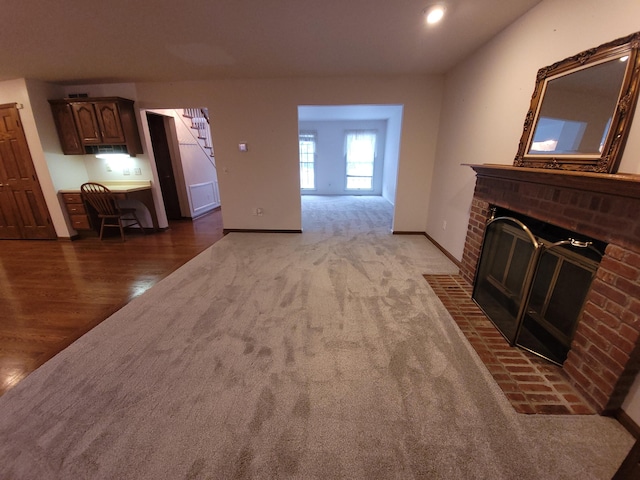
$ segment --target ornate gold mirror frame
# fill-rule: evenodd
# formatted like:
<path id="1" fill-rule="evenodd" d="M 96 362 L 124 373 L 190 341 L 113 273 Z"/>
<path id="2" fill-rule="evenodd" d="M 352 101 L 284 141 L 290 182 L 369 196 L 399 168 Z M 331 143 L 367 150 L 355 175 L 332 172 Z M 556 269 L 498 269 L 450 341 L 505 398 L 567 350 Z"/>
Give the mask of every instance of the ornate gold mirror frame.
<path id="1" fill-rule="evenodd" d="M 616 173 L 633 118 L 640 82 L 640 31 L 628 36 L 588 50 L 539 70 L 529 110 L 526 116 L 514 166 L 519 167 L 546 168 L 603 173 Z"/>

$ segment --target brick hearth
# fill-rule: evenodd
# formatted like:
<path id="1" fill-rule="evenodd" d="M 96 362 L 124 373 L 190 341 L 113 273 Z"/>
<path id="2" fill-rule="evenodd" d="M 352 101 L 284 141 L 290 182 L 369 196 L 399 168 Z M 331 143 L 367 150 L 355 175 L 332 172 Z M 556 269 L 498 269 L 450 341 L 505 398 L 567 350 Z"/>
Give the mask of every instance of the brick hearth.
<path id="1" fill-rule="evenodd" d="M 485 227 L 492 206 L 502 207 L 608 243 L 604 256 L 588 294 L 568 357 L 563 366 L 565 372 L 571 383 L 599 413 L 612 413 L 619 409 L 640 367 L 640 349 L 638 342 L 640 335 L 640 176 L 599 174 L 501 166 L 471 165 L 477 174 L 477 179 L 460 273 L 467 282 L 473 283 Z"/>
<path id="2" fill-rule="evenodd" d="M 594 410 L 570 383 L 562 368 L 521 349 L 511 347 L 501 334 L 471 298 L 472 287 L 459 275 L 423 275 L 426 280 L 447 309 L 458 326 L 517 412 L 527 414 L 595 414 Z"/>

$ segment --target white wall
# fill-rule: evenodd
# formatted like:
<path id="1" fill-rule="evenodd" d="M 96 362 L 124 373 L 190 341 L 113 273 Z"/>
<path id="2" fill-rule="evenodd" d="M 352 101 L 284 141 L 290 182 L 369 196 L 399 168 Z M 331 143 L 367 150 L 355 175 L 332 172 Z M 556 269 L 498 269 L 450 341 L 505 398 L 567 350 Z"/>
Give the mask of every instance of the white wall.
<path id="1" fill-rule="evenodd" d="M 434 180 L 429 203 L 427 233 L 455 257 L 461 259 L 465 240 L 471 200 L 475 183 L 475 175 L 471 168 L 460 166 L 464 163 L 480 164 L 485 163 L 512 164 L 515 155 L 533 90 L 538 69 L 588 49 L 637 31 L 639 26 L 640 2 L 624 0 L 544 0 L 447 75 L 434 174 Z M 640 173 L 640 108 L 638 110 L 619 170 L 628 173 Z"/>
<path id="2" fill-rule="evenodd" d="M 544 0 L 466 61 L 447 74 L 440 129 L 427 227 L 427 233 L 459 260 L 462 256 L 475 180 L 475 172 L 461 163 L 481 164 L 485 163 L 512 164 L 515 155 L 533 90 L 538 69 L 588 49 L 635 32 L 639 29 L 640 2 L 624 0 Z M 640 109 L 636 109 L 635 119 L 618 172 L 640 173 Z M 640 424 L 640 380 L 637 380 L 623 407 L 627 413 L 635 422 Z M 443 229 L 443 222 L 447 222 L 447 229 Z"/>
<path id="3" fill-rule="evenodd" d="M 383 120 L 361 120 L 359 121 L 299 121 L 300 131 L 312 131 L 317 133 L 315 176 L 316 184 L 315 190 L 303 190 L 302 193 L 322 195 L 382 195 L 382 184 L 383 168 L 385 161 L 387 122 Z M 373 189 L 366 191 L 355 191 L 346 189 L 345 133 L 350 130 L 375 130 L 377 134 Z"/>
<path id="4" fill-rule="evenodd" d="M 397 192 L 398 166 L 402 127 L 402 106 L 395 107 L 387 120 L 387 132 L 385 158 L 383 175 L 382 196 L 394 206 Z"/>
<path id="5" fill-rule="evenodd" d="M 149 161 L 147 144 L 143 142 L 146 151 L 132 160 L 131 169 L 139 167 L 143 175 L 136 177 L 124 175 L 118 168 L 108 173 L 105 163 L 90 156 L 64 156 L 61 151 L 47 99 L 64 97 L 71 93 L 86 93 L 90 96 L 120 96 L 135 100 L 139 127 L 146 138 L 146 123 L 140 119 L 140 110 L 147 108 L 182 108 L 186 106 L 207 106 L 213 118 L 212 131 L 216 154 L 224 228 L 244 229 L 301 230 L 297 130 L 297 105 L 401 105 L 402 115 L 393 119 L 394 128 L 402 126 L 399 148 L 397 187 L 395 199 L 394 231 L 425 231 L 442 91 L 442 78 L 437 76 L 408 76 L 404 77 L 363 78 L 240 80 L 193 82 L 56 86 L 34 82 L 32 101 L 40 119 L 25 122 L 28 141 L 58 236 L 67 237 L 75 233 L 67 223 L 57 196 L 57 190 L 75 188 L 88 179 L 111 181 L 151 180 L 160 226 L 167 226 L 155 164 Z M 24 114 L 31 116 L 31 107 L 24 80 L 1 83 L 0 91 L 7 103 L 16 101 L 25 104 Z M 237 143 L 249 142 L 249 152 L 239 153 Z M 263 209 L 264 216 L 251 215 L 257 206 Z M 39 134 L 48 141 L 45 152 L 40 143 Z M 393 188 L 385 187 L 385 191 L 392 192 Z"/>
<path id="6" fill-rule="evenodd" d="M 240 80 L 223 80 L 206 82 L 136 83 L 139 108 L 180 108 L 186 105 L 207 105 L 212 119 L 212 133 L 216 151 L 224 227 L 228 229 L 254 229 L 301 230 L 298 152 L 298 105 L 353 105 L 380 104 L 403 105 L 402 129 L 394 221 L 395 231 L 425 231 L 442 89 L 442 78 L 427 76 L 407 76 L 409 77 Z M 238 151 L 238 142 L 247 142 L 250 150 L 244 153 Z M 262 216 L 251 215 L 258 206 L 265 212 Z"/>

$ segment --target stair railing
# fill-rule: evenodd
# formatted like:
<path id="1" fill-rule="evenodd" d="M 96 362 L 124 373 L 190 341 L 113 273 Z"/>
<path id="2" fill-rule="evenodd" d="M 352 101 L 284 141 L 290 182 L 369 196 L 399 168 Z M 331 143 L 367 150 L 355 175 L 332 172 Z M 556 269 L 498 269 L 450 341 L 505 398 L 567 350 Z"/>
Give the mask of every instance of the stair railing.
<path id="1" fill-rule="evenodd" d="M 203 152 L 207 157 L 212 166 L 217 170 L 209 125 L 209 119 L 208 114 L 205 109 L 182 109 L 182 114 L 177 115 L 193 134 L 193 129 L 197 131 L 197 136 L 193 135 L 193 136 Z M 184 120 L 188 118 L 190 121 L 191 126 Z"/>
<path id="2" fill-rule="evenodd" d="M 211 151 L 210 155 L 214 158 L 213 145 L 211 136 L 209 116 L 207 110 L 202 108 L 189 108 L 184 110 L 184 116 L 190 119 L 192 124 L 192 128 L 196 129 L 198 133 L 198 138 L 203 141 L 205 147 Z"/>

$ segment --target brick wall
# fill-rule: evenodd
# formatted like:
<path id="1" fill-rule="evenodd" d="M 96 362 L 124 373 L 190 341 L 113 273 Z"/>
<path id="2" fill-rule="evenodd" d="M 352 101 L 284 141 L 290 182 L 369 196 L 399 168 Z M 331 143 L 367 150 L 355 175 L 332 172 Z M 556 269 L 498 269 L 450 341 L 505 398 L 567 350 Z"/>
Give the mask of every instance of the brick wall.
<path id="1" fill-rule="evenodd" d="M 567 186 L 559 186 L 557 180 L 551 185 L 514 179 L 484 176 L 479 173 L 472 205 L 461 269 L 461 274 L 469 283 L 473 283 L 485 226 L 492 205 L 503 207 L 609 243 L 588 295 L 564 369 L 573 384 L 600 413 L 613 412 L 620 407 L 640 367 L 640 200 L 640 195 L 619 194 L 612 192 L 582 190 L 571 183 L 572 177 L 568 177 Z"/>
<path id="2" fill-rule="evenodd" d="M 479 258 L 479 254 L 481 247 L 486 223 L 490 216 L 490 207 L 489 203 L 474 196 L 472 203 L 466 241 L 461 263 L 462 266 L 460 272 L 463 277 L 469 284 L 473 284 L 474 280 L 475 272 Z"/>

